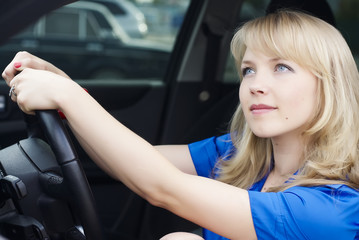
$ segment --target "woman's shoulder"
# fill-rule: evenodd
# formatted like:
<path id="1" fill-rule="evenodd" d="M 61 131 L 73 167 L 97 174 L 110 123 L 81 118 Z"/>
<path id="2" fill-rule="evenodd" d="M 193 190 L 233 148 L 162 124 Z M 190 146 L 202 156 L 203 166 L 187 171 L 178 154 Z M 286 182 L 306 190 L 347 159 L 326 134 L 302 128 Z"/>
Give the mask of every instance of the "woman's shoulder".
<path id="1" fill-rule="evenodd" d="M 341 211 L 346 210 L 355 211 L 359 214 L 359 189 L 354 189 L 344 184 L 334 184 L 332 185 L 313 186 L 311 187 L 295 186 L 283 191 L 282 196 L 285 199 L 290 202 L 292 201 L 297 204 L 299 202 L 304 206 L 316 209 L 324 209 L 327 207 L 333 206 L 337 207 L 332 211 L 339 210 Z"/>
<path id="2" fill-rule="evenodd" d="M 359 203 L 359 189 L 355 189 L 344 184 L 332 184 L 330 185 L 324 185 L 308 187 L 299 186 L 295 186 L 283 191 L 284 194 L 291 194 L 302 195 L 306 196 L 306 195 L 310 196 L 321 195 L 336 199 L 347 199 L 352 200 L 357 203 Z"/>
<path id="3" fill-rule="evenodd" d="M 298 237 L 304 239 L 353 239 L 359 231 L 359 221 L 357 216 L 359 215 L 359 191 L 344 185 L 325 185 L 323 186 L 316 186 L 310 187 L 298 186 L 292 187 L 281 192 L 253 192 L 249 191 L 253 219 L 257 230 L 261 230 L 263 234 L 271 229 L 276 229 L 275 234 L 293 236 L 289 239 L 297 239 Z"/>

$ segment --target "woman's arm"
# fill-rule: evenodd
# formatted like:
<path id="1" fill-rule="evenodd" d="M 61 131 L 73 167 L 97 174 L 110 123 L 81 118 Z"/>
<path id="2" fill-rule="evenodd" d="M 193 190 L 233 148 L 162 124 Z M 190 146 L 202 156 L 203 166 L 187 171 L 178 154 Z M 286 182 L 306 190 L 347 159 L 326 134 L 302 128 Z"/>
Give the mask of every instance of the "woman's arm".
<path id="1" fill-rule="evenodd" d="M 46 70 L 58 74 L 62 76 L 70 79 L 68 75 L 61 70 L 50 63 L 29 53 L 25 51 L 22 51 L 17 53 L 12 61 L 8 65 L 5 69 L 3 73 L 4 79 L 8 79 L 8 82 L 20 72 L 24 69 L 28 68 L 40 70 Z M 177 167 L 182 171 L 191 174 L 197 174 L 190 155 L 187 145 L 163 145 L 154 147 L 160 152 L 170 161 Z M 90 154 L 91 150 L 89 148 L 88 153 Z"/>
<path id="2" fill-rule="evenodd" d="M 168 160 L 180 170 L 185 173 L 193 175 L 197 175 L 197 173 L 191 157 L 188 145 L 159 145 L 154 148 L 158 151 Z"/>
<path id="3" fill-rule="evenodd" d="M 97 156 L 97 163 L 110 170 L 112 175 L 124 183 L 134 191 L 154 205 L 168 209 L 174 213 L 231 239 L 255 239 L 255 233 L 252 221 L 248 195 L 247 191 L 212 180 L 183 173 L 167 160 L 165 156 L 148 143 L 125 127 L 110 115 L 80 88 L 70 95 L 82 96 L 77 98 L 76 105 L 69 98 L 61 103 L 61 110 L 65 113 L 73 131 Z M 84 122 L 83 119 L 92 119 Z"/>
<path id="4" fill-rule="evenodd" d="M 15 87 L 17 96 L 11 96 L 24 112 L 31 113 L 35 110 L 50 109 L 60 109 L 66 116 L 70 126 L 86 151 L 88 151 L 95 162 L 112 176 L 121 181 L 138 194 L 153 204 L 167 209 L 178 215 L 228 238 L 233 239 L 255 239 L 256 237 L 252 220 L 248 195 L 247 191 L 213 180 L 183 173 L 167 160 L 165 156 L 144 140 L 132 132 L 110 115 L 88 94 L 77 84 L 67 78 L 47 71 L 35 70 L 26 68 L 12 79 L 8 84 Z"/>

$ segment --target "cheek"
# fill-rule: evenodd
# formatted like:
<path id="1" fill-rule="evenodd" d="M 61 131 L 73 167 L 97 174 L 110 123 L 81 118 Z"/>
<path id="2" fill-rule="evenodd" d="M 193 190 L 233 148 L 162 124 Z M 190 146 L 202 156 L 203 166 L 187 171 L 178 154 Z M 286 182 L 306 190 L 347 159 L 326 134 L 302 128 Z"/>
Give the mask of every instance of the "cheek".
<path id="1" fill-rule="evenodd" d="M 241 104 L 245 102 L 248 97 L 248 93 L 247 92 L 249 91 L 245 91 L 246 88 L 245 83 L 243 83 L 240 85 L 239 92 L 239 99 Z"/>
<path id="2" fill-rule="evenodd" d="M 286 100 L 288 104 L 287 106 L 288 108 L 286 112 L 288 114 L 284 116 L 285 120 L 296 118 L 299 119 L 307 120 L 311 119 L 314 115 L 316 109 L 317 103 L 317 99 L 315 95 L 315 91 L 312 92 L 311 90 L 308 90 L 304 91 L 299 91 L 291 96 L 288 96 L 287 100 Z M 298 94 L 301 93 L 303 94 Z"/>

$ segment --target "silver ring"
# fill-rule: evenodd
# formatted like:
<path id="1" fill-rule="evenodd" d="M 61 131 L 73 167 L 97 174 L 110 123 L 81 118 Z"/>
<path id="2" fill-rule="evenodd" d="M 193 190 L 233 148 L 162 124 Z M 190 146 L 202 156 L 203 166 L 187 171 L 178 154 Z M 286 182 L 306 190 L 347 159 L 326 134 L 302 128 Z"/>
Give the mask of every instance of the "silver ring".
<path id="1" fill-rule="evenodd" d="M 15 92 L 15 85 L 13 85 L 10 89 L 9 93 L 9 97 L 11 97 L 13 94 L 16 98 L 17 94 Z"/>

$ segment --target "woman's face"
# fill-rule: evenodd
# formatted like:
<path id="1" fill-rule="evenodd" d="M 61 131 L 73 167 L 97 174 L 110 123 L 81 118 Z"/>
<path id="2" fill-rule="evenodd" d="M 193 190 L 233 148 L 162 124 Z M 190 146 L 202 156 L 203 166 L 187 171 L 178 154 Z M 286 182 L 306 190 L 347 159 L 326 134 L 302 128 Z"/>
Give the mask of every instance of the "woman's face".
<path id="1" fill-rule="evenodd" d="M 294 62 L 264 55 L 260 52 L 247 49 L 242 62 L 241 69 L 243 76 L 240 88 L 240 101 L 246 120 L 254 134 L 259 137 L 271 138 L 289 136 L 297 137 L 303 132 L 305 125 L 312 119 L 316 106 L 317 80 L 314 75 Z"/>

